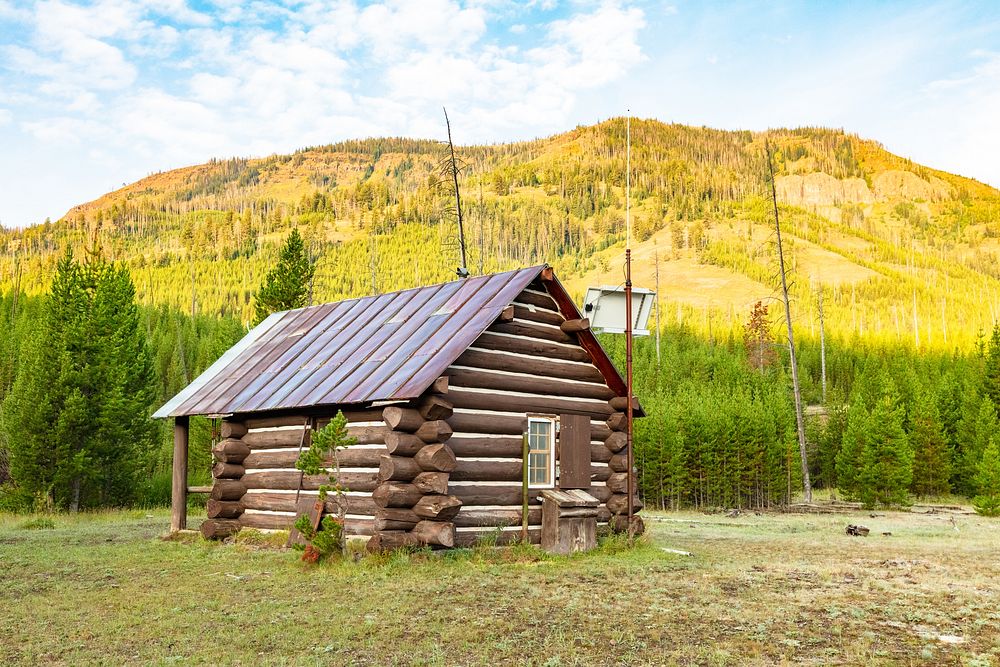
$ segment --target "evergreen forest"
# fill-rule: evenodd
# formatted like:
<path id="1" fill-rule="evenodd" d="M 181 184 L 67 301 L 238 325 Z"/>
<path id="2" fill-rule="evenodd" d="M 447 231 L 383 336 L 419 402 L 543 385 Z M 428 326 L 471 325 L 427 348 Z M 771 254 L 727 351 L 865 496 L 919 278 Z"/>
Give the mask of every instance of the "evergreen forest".
<path id="1" fill-rule="evenodd" d="M 766 507 L 791 502 L 801 488 L 787 349 L 775 305 L 777 280 L 764 141 L 775 147 L 778 190 L 805 402 L 810 469 L 815 486 L 870 506 L 900 506 L 928 496 L 964 495 L 986 514 L 1000 510 L 998 419 L 1000 408 L 1000 192 L 974 181 L 914 164 L 858 137 L 818 127 L 751 133 L 633 121 L 632 195 L 637 284 L 660 292 L 655 335 L 637 340 L 635 385 L 648 417 L 637 422 L 636 453 L 644 502 L 655 507 Z M 291 155 L 217 161 L 149 177 L 70 211 L 62 219 L 0 233 L 0 509 L 161 505 L 169 500 L 169 427 L 147 417 L 272 310 L 455 279 L 458 253 L 454 211 L 440 172 L 441 144 L 407 139 L 370 139 L 304 149 Z M 458 147 L 470 269 L 473 274 L 549 262 L 577 298 L 589 284 L 620 284 L 624 234 L 624 119 L 618 119 L 527 143 Z M 198 418 L 192 426 L 192 484 L 209 481 L 212 423 Z M 602 341 L 620 363 L 625 358 L 622 338 L 607 334 Z M 281 284 L 284 275 L 296 275 L 297 288 Z"/>

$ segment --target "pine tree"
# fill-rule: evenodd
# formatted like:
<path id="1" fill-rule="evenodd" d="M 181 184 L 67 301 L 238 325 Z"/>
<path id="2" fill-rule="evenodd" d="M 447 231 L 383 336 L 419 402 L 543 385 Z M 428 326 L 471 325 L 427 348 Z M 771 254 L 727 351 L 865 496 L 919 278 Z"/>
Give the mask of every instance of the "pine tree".
<path id="1" fill-rule="evenodd" d="M 88 472 L 89 463 L 81 448 L 80 434 L 86 437 L 92 423 L 87 420 L 88 408 L 80 385 L 89 350 L 88 340 L 81 333 L 87 307 L 82 273 L 68 250 L 58 264 L 46 306 L 44 318 L 20 368 L 13 387 L 3 404 L 4 429 L 8 436 L 11 474 L 23 499 L 49 505 L 70 506 Z"/>
<path id="2" fill-rule="evenodd" d="M 925 390 L 919 397 L 911 415 L 909 436 L 914 453 L 912 489 L 915 494 L 925 496 L 944 494 L 950 492 L 951 452 L 944 435 L 937 406 L 930 392 Z"/>
<path id="3" fill-rule="evenodd" d="M 816 421 L 818 451 L 815 460 L 818 467 L 817 482 L 825 488 L 835 488 L 839 487 L 836 469 L 837 460 L 844 442 L 844 437 L 847 425 L 847 409 L 838 401 L 834 401 L 828 411 L 828 418 L 825 424 Z"/>
<path id="4" fill-rule="evenodd" d="M 991 336 L 985 347 L 983 358 L 983 389 L 992 401 L 996 412 L 1000 414 L 1000 325 L 995 325 Z"/>
<path id="5" fill-rule="evenodd" d="M 959 449 L 955 454 L 957 473 L 957 489 L 969 497 L 976 493 L 974 480 L 979 462 L 989 441 L 1000 430 L 1000 424 L 992 400 L 987 396 L 979 396 L 973 392 L 968 394 L 963 402 L 962 417 L 957 427 L 956 439 Z"/>
<path id="6" fill-rule="evenodd" d="M 994 437 L 989 442 L 978 465 L 975 480 L 978 495 L 973 499 L 973 505 L 978 513 L 987 516 L 1000 516 L 1000 447 L 998 447 L 998 438 Z"/>
<path id="7" fill-rule="evenodd" d="M 754 306 L 749 319 L 744 326 L 744 342 L 747 352 L 749 362 L 752 367 L 761 372 L 775 363 L 778 358 L 772 338 L 771 324 L 767 306 L 758 301 Z"/>
<path id="8" fill-rule="evenodd" d="M 314 269 L 306 255 L 303 240 L 297 229 L 293 229 L 281 250 L 278 264 L 267 275 L 263 283 L 255 296 L 256 325 L 273 313 L 302 307 L 306 305 Z"/>
<path id="9" fill-rule="evenodd" d="M 856 395 L 847 411 L 842 447 L 836 456 L 836 462 L 835 469 L 838 488 L 844 493 L 846 497 L 854 499 L 860 497 L 861 487 L 860 473 L 862 468 L 863 456 L 867 448 L 870 426 L 869 414 L 860 395 Z"/>
<path id="10" fill-rule="evenodd" d="M 862 458 L 862 466 L 859 477 L 859 497 L 868 508 L 877 505 L 903 505 L 907 503 L 908 493 L 912 478 L 913 453 L 903 426 L 903 411 L 894 395 L 887 392 L 877 403 L 869 418 L 869 432 Z"/>
<path id="11" fill-rule="evenodd" d="M 3 404 L 3 426 L 12 445 L 10 469 L 22 495 L 74 511 L 82 507 L 128 503 L 132 498 L 140 468 L 146 465 L 154 444 L 155 427 L 148 417 L 155 386 L 154 368 L 134 300 L 134 288 L 125 268 L 106 264 L 96 256 L 82 266 L 68 252 L 60 262 L 47 302 L 47 311 L 29 358 L 21 365 L 14 388 Z"/>
<path id="12" fill-rule="evenodd" d="M 126 268 L 97 259 L 84 267 L 84 273 L 90 276 L 91 294 L 90 315 L 87 320 L 89 337 L 101 343 L 96 348 L 91 369 L 95 384 L 92 402 L 98 421 L 93 456 L 101 468 L 100 482 L 94 490 L 96 497 L 94 504 L 103 505 L 128 503 L 133 497 L 135 480 L 142 469 L 149 467 L 155 440 L 155 425 L 149 418 L 150 408 L 155 398 L 155 370 L 145 333 L 141 327 L 134 286 Z"/>

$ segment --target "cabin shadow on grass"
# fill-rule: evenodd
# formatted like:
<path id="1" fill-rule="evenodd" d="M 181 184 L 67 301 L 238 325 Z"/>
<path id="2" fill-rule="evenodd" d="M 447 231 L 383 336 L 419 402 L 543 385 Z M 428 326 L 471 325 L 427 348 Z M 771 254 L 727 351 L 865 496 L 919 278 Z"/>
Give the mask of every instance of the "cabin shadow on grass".
<path id="1" fill-rule="evenodd" d="M 695 513 L 647 513 L 648 535 L 632 550 L 613 538 L 586 555 L 552 556 L 531 547 L 461 549 L 433 555 L 421 549 L 311 566 L 299 562 L 294 551 L 274 548 L 273 535 L 245 533 L 233 542 L 211 543 L 196 535 L 160 540 L 167 515 L 163 510 L 53 517 L 53 530 L 22 530 L 16 527 L 30 517 L 0 515 L 0 583 L 6 599 L 0 610 L 0 664 L 144 663 L 422 665 L 726 665 L 829 664 L 1000 665 L 1000 615 L 996 582 L 1000 577 L 1000 522 L 976 516 L 919 515 L 912 513 L 730 516 Z M 849 537 L 843 533 L 847 523 L 863 523 L 872 529 L 868 538 Z M 690 558 L 663 549 L 691 552 Z"/>

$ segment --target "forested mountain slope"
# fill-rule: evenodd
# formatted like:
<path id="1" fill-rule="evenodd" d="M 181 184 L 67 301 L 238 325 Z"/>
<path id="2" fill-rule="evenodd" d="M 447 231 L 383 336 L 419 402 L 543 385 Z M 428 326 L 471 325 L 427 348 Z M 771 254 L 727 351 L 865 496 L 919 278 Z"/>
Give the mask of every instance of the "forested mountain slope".
<path id="1" fill-rule="evenodd" d="M 803 331 L 816 330 L 816 287 L 824 286 L 828 332 L 927 346 L 967 348 L 980 330 L 990 330 L 1000 311 L 1000 192 L 978 182 L 926 168 L 888 153 L 879 144 L 837 131 L 814 128 L 751 133 L 633 121 L 632 192 L 636 240 L 636 284 L 653 288 L 658 267 L 664 321 L 724 331 L 744 321 L 753 302 L 775 295 L 774 248 L 764 146 L 767 139 L 776 151 L 777 185 L 793 274 L 797 326 Z M 64 244 L 82 247 L 97 237 L 106 254 L 129 265 L 141 303 L 252 319 L 252 295 L 291 226 L 299 227 L 316 259 L 315 302 L 451 279 L 458 261 L 457 234 L 449 191 L 440 178 L 441 144 L 407 139 L 370 139 L 304 149 L 290 155 L 224 160 L 153 175 L 70 211 L 60 221 L 0 233 L 0 291 L 9 292 L 16 283 L 29 294 L 45 291 Z M 621 284 L 624 230 L 625 122 L 619 119 L 530 142 L 459 148 L 465 166 L 461 186 L 471 269 L 475 273 L 549 261 L 578 296 L 588 284 Z"/>

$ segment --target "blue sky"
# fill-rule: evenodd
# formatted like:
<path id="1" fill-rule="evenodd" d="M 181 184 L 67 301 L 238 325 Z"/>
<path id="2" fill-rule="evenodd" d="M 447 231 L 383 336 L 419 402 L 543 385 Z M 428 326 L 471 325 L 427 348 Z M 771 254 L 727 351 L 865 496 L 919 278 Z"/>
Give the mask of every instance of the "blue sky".
<path id="1" fill-rule="evenodd" d="M 547 135 L 631 111 L 635 116 L 732 129 L 811 125 L 839 127 L 883 142 L 888 149 L 923 163 L 1000 185 L 1000 5 L 996 2 L 658 2 L 626 1 L 528 2 L 425 0 L 377 3 L 313 0 L 272 3 L 231 0 L 120 0 L 27 2 L 0 0 L 0 225 L 19 226 L 61 216 L 68 208 L 155 171 L 236 155 L 264 155 L 347 138 L 380 135 L 443 137 L 441 105 L 447 105 L 459 143 L 503 141 Z"/>

